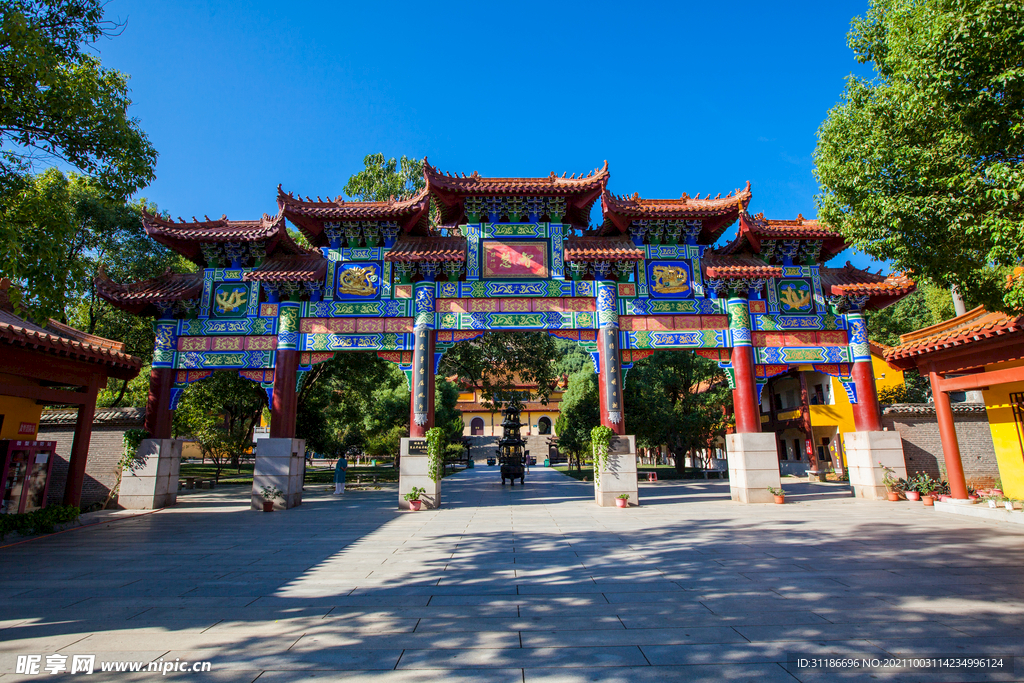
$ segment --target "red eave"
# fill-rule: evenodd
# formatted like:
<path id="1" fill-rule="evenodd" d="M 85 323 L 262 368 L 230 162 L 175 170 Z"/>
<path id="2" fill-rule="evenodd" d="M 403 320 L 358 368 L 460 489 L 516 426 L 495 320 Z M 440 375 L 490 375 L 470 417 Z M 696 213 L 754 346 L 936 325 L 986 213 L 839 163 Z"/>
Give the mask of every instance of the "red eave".
<path id="1" fill-rule="evenodd" d="M 823 293 L 839 296 L 869 296 L 869 308 L 880 309 L 892 304 L 916 290 L 916 283 L 904 274 L 883 275 L 860 269 L 847 262 L 843 268 L 819 267 Z"/>
<path id="2" fill-rule="evenodd" d="M 321 254 L 306 254 L 304 255 L 295 255 L 279 256 L 268 259 L 261 265 L 243 275 L 243 281 L 276 282 L 293 282 L 322 281 L 326 275 L 328 261 Z"/>
<path id="3" fill-rule="evenodd" d="M 143 226 L 150 237 L 201 266 L 207 265 L 202 252 L 202 244 L 211 244 L 266 242 L 267 256 L 277 252 L 292 254 L 306 253 L 288 236 L 284 215 L 272 216 L 265 214 L 260 220 L 236 221 L 228 220 L 225 215 L 221 219 L 185 222 L 182 218 L 177 222 L 143 212 Z"/>
<path id="4" fill-rule="evenodd" d="M 1000 312 L 990 313 L 983 307 L 978 307 L 956 318 L 901 336 L 899 345 L 887 349 L 885 356 L 886 360 L 891 362 L 906 361 L 911 359 L 920 360 L 922 356 L 927 356 L 949 350 L 969 346 L 973 348 L 962 350 L 966 354 L 975 354 L 984 348 L 985 343 L 1001 338 L 1024 337 L 1024 316 L 1011 316 Z"/>
<path id="5" fill-rule="evenodd" d="M 0 309 L 0 343 L 36 350 L 46 354 L 53 354 L 84 362 L 100 364 L 112 369 L 120 369 L 118 377 L 130 379 L 137 375 L 142 365 L 142 359 L 125 353 L 111 340 L 102 339 L 102 344 L 73 339 L 48 331 L 22 319 L 8 311 Z M 74 332 L 86 338 L 94 336 L 74 330 Z M 40 363 L 47 362 L 41 358 Z"/>
<path id="6" fill-rule="evenodd" d="M 729 280 L 736 279 L 766 279 L 782 277 L 782 268 L 778 266 L 771 266 L 753 256 L 747 255 L 727 255 L 715 253 L 707 253 L 702 261 L 705 277 L 709 279 Z"/>
<path id="7" fill-rule="evenodd" d="M 824 263 L 843 251 L 847 246 L 845 240 L 840 233 L 814 219 L 805 219 L 801 214 L 794 220 L 767 219 L 760 213 L 752 216 L 745 211 L 740 217 L 740 226 L 736 238 L 720 250 L 725 254 L 732 254 L 744 252 L 761 253 L 763 241 L 770 240 L 793 240 L 822 241 L 822 246 L 818 259 L 819 263 Z"/>
<path id="8" fill-rule="evenodd" d="M 404 233 L 414 232 L 425 233 L 427 216 L 429 208 L 429 195 L 426 187 L 409 199 L 396 199 L 380 202 L 346 201 L 340 196 L 332 200 L 318 197 L 314 200 L 284 192 L 279 184 L 277 200 L 280 212 L 301 230 L 313 245 L 328 246 L 328 241 L 324 233 L 324 222 L 341 222 L 366 221 L 371 222 L 392 221 L 398 223 Z"/>
<path id="9" fill-rule="evenodd" d="M 157 277 L 134 283 L 126 284 L 117 283 L 110 279 L 101 267 L 94 281 L 98 296 L 119 309 L 138 315 L 157 313 L 155 304 L 197 299 L 201 296 L 203 288 L 203 273 L 194 273 L 178 274 L 168 271 Z"/>
<path id="10" fill-rule="evenodd" d="M 720 194 L 716 198 L 707 197 L 700 199 L 699 192 L 693 199 L 685 193 L 678 199 L 643 199 L 637 194 L 630 196 L 617 196 L 605 190 L 601 197 L 605 228 L 613 227 L 619 234 L 628 234 L 629 225 L 635 220 L 701 220 L 703 224 L 699 243 L 711 244 L 744 212 L 752 196 L 750 181 L 743 190 L 738 189 L 722 198 Z"/>
<path id="11" fill-rule="evenodd" d="M 566 262 L 619 261 L 638 261 L 644 259 L 645 254 L 644 250 L 636 246 L 629 240 L 604 237 L 570 237 L 566 240 L 564 254 Z"/>
<path id="12" fill-rule="evenodd" d="M 385 255 L 384 260 L 390 262 L 464 262 L 466 258 L 466 239 L 462 237 L 401 237 Z"/>

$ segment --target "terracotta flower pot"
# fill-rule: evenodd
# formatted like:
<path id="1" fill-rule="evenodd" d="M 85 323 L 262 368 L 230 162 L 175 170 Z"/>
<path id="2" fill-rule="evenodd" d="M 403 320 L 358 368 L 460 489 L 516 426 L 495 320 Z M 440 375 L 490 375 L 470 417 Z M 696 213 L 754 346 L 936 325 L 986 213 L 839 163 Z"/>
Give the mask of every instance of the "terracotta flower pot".
<path id="1" fill-rule="evenodd" d="M 774 496 L 774 502 L 777 504 L 784 504 L 785 502 L 785 496 L 775 495 Z"/>
<path id="2" fill-rule="evenodd" d="M 907 491 L 906 494 L 907 500 L 912 501 L 916 501 L 920 500 L 921 494 L 917 491 Z"/>
<path id="3" fill-rule="evenodd" d="M 273 501 L 263 501 L 262 505 L 264 512 L 272 512 L 274 509 L 274 505 Z"/>
<path id="4" fill-rule="evenodd" d="M 420 511 L 422 504 L 422 500 L 414 500 L 410 502 L 410 507 L 412 511 Z"/>
<path id="5" fill-rule="evenodd" d="M 921 497 L 924 506 L 934 506 L 934 499 L 931 495 L 926 495 Z"/>
<path id="6" fill-rule="evenodd" d="M 896 492 L 887 492 L 887 496 L 888 500 L 892 502 L 896 502 L 899 501 L 899 494 Z"/>
<path id="7" fill-rule="evenodd" d="M 628 499 L 623 499 L 617 498 L 616 501 L 616 506 L 619 508 L 626 508 L 628 505 Z"/>

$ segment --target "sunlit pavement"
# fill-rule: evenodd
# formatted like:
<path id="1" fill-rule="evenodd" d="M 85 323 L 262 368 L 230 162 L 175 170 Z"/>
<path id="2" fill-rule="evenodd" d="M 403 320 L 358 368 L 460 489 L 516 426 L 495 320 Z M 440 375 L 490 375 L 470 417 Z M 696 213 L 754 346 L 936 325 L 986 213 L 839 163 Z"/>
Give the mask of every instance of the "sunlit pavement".
<path id="1" fill-rule="evenodd" d="M 1015 674 L 883 674 L 787 671 L 789 655 L 1024 655 L 1024 532 L 1015 526 L 938 514 L 917 504 L 857 502 L 840 486 L 797 484 L 785 505 L 741 505 L 729 502 L 727 481 L 641 484 L 641 507 L 624 510 L 593 505 L 592 486 L 535 466 L 523 487 L 500 486 L 497 469 L 483 466 L 444 479 L 441 511 L 398 512 L 396 487 L 329 496 L 326 486 L 308 487 L 302 507 L 268 514 L 248 511 L 248 489 L 235 487 L 191 493 L 169 510 L 29 541 L 0 551 L 0 681 L 55 677 L 15 674 L 17 655 L 96 654 L 98 661 L 211 661 L 212 672 L 186 674 L 194 680 L 281 681 L 313 679 L 356 681 L 816 681 L 849 680 L 952 681 L 1024 679 L 1022 663 Z M 97 673 L 84 680 L 150 679 L 157 674 Z"/>

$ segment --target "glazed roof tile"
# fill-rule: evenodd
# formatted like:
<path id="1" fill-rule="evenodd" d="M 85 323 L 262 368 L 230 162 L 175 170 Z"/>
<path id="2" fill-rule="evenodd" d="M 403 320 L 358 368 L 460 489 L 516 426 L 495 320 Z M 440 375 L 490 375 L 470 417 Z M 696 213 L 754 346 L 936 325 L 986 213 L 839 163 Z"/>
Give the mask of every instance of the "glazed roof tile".
<path id="1" fill-rule="evenodd" d="M 422 261 L 441 262 L 466 261 L 466 239 L 462 237 L 432 237 L 406 237 L 400 238 L 384 257 L 384 261 L 395 262 L 417 262 Z"/>
<path id="2" fill-rule="evenodd" d="M 293 282 L 322 281 L 326 275 L 328 262 L 321 254 L 303 254 L 278 256 L 267 259 L 263 264 L 243 275 L 243 281 L 276 282 Z"/>
<path id="3" fill-rule="evenodd" d="M 745 212 L 740 216 L 740 227 L 736 237 L 732 242 L 721 249 L 721 253 L 761 252 L 761 242 L 765 240 L 785 240 L 822 241 L 822 247 L 817 260 L 821 263 L 827 261 L 844 250 L 847 246 L 845 240 L 840 233 L 814 219 L 805 219 L 800 213 L 795 220 L 766 219 L 762 213 L 751 216 Z"/>
<path id="4" fill-rule="evenodd" d="M 275 253 L 295 254 L 306 253 L 287 234 L 285 217 L 282 213 L 275 217 L 264 214 L 260 220 L 232 221 L 223 216 L 219 219 L 199 221 L 194 218 L 190 223 L 181 219 L 177 222 L 143 212 L 143 225 L 149 236 L 199 265 L 205 266 L 206 262 L 200 245 L 210 244 L 266 242 L 267 255 Z"/>
<path id="5" fill-rule="evenodd" d="M 944 322 L 901 336 L 899 345 L 887 349 L 885 359 L 890 362 L 928 354 L 950 348 L 979 343 L 997 337 L 1003 337 L 1009 335 L 1024 336 L 1024 316 L 1013 316 L 999 312 L 988 312 L 982 305 L 964 314 Z"/>
<path id="6" fill-rule="evenodd" d="M 443 222 L 455 224 L 465 222 L 464 201 L 466 197 L 524 196 L 543 197 L 565 197 L 567 206 L 563 222 L 585 227 L 589 222 L 590 209 L 601 194 L 609 177 L 608 164 L 585 175 L 557 176 L 553 171 L 547 177 L 482 177 L 475 171 L 470 175 L 459 176 L 441 172 L 424 160 L 424 173 L 428 191 L 437 198 Z"/>
<path id="7" fill-rule="evenodd" d="M 408 199 L 391 199 L 379 202 L 359 201 L 346 201 L 340 195 L 333 200 L 317 197 L 315 201 L 308 197 L 304 199 L 285 192 L 279 184 L 277 201 L 280 211 L 305 234 L 312 244 L 319 246 L 328 246 L 328 241 L 324 233 L 324 222 L 383 221 L 398 222 L 404 232 L 426 233 L 429 204 L 429 194 L 426 187 Z"/>
<path id="8" fill-rule="evenodd" d="M 820 267 L 819 271 L 823 293 L 839 296 L 869 296 L 872 308 L 883 308 L 916 290 L 916 283 L 904 274 L 881 275 L 858 269 L 848 262 L 843 268 Z"/>
<path id="9" fill-rule="evenodd" d="M 608 237 L 569 237 L 565 243 L 565 260 L 582 262 L 599 261 L 638 261 L 643 259 L 645 255 L 644 250 L 636 246 L 631 240 Z"/>
<path id="10" fill-rule="evenodd" d="M 751 255 L 727 255 L 715 253 L 707 253 L 702 261 L 706 278 L 711 279 L 729 280 L 734 279 L 761 279 L 778 278 L 782 276 L 782 268 L 778 266 L 770 266 L 763 261 Z"/>
<path id="11" fill-rule="evenodd" d="M 97 294 L 102 298 L 116 307 L 137 315 L 154 314 L 158 311 L 154 304 L 199 299 L 203 290 L 203 272 L 181 274 L 173 273 L 169 270 L 157 277 L 130 284 L 122 284 L 112 281 L 101 268 L 95 279 Z"/>
<path id="12" fill-rule="evenodd" d="M 97 363 L 108 367 L 108 373 L 123 379 L 131 379 L 138 375 L 143 360 L 123 352 L 123 344 L 82 332 L 51 320 L 46 328 L 26 320 L 6 309 L 0 307 L 0 344 L 15 346 L 89 363 Z M 10 285 L 6 280 L 3 284 Z"/>
<path id="13" fill-rule="evenodd" d="M 713 243 L 725 229 L 734 223 L 749 203 L 752 196 L 751 185 L 748 180 L 746 187 L 729 193 L 723 198 L 720 194 L 713 199 L 709 195 L 702 200 L 699 193 L 692 197 L 685 193 L 678 199 L 644 199 L 635 193 L 631 196 L 617 196 L 605 190 L 601 196 L 604 219 L 604 231 L 615 230 L 620 233 L 627 233 L 630 223 L 637 220 L 701 220 L 704 224 L 699 241 L 703 244 Z"/>

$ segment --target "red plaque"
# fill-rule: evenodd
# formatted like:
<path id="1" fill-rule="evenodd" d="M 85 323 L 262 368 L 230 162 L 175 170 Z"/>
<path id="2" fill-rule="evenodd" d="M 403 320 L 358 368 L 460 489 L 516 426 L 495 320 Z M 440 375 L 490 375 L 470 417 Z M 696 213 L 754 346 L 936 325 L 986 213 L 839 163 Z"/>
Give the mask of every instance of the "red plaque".
<path id="1" fill-rule="evenodd" d="M 482 243 L 483 258 L 483 277 L 490 279 L 501 279 L 548 278 L 547 241 L 505 241 L 489 240 Z"/>

